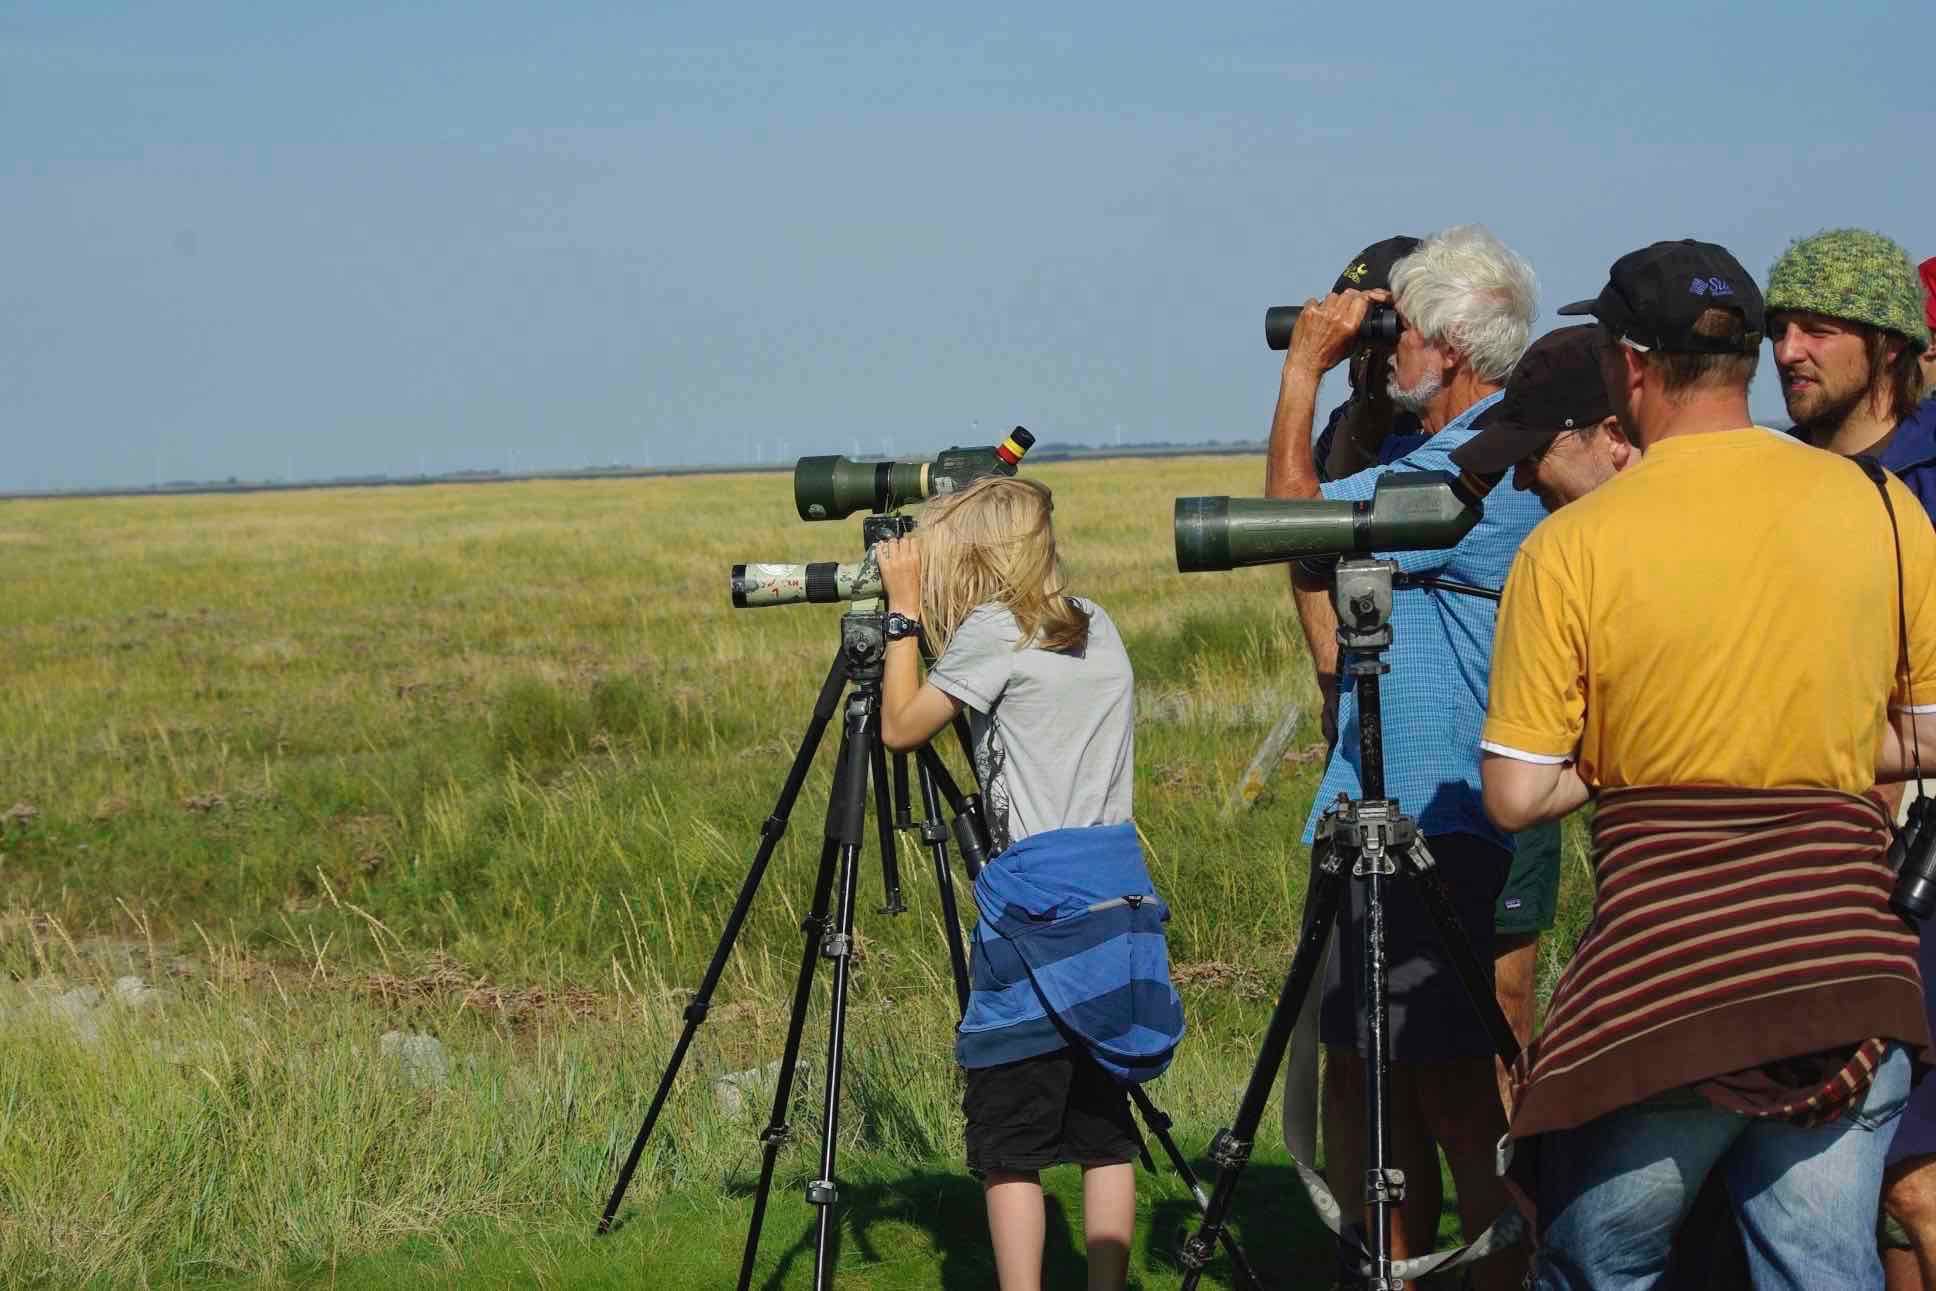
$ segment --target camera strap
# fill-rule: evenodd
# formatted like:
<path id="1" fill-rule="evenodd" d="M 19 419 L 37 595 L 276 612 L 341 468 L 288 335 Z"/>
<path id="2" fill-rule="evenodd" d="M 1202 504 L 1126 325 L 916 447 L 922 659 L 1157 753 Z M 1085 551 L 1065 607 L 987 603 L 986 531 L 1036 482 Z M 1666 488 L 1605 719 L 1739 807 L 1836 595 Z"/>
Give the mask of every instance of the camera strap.
<path id="1" fill-rule="evenodd" d="M 1873 456 L 1857 455 L 1851 459 L 1877 487 L 1890 523 L 1894 548 L 1898 590 L 1899 666 L 1904 684 L 1907 706 L 1911 709 L 1912 761 L 1918 799 L 1924 798 L 1917 723 L 1913 719 L 1914 700 L 1912 670 L 1909 659 L 1906 625 L 1906 597 L 1899 527 L 1887 486 L 1887 472 Z"/>

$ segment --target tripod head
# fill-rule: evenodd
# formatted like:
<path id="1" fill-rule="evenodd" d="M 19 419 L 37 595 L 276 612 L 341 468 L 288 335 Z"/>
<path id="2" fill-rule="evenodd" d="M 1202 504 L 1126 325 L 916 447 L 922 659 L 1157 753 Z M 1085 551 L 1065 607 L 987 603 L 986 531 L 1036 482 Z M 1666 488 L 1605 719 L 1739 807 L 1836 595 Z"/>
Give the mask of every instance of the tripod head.
<path id="1" fill-rule="evenodd" d="M 883 598 L 879 575 L 872 552 L 875 544 L 886 539 L 904 536 L 914 530 L 914 519 L 899 512 L 865 516 L 862 528 L 865 555 L 861 567 L 870 575 L 867 583 L 855 585 L 855 594 L 841 619 L 841 648 L 849 676 L 862 688 L 879 689 L 884 664 L 886 603 Z"/>
<path id="2" fill-rule="evenodd" d="M 1389 646 L 1392 640 L 1390 624 L 1394 590 L 1432 589 L 1499 602 L 1500 591 L 1433 575 L 1415 575 L 1402 572 L 1395 561 L 1375 559 L 1339 559 L 1333 570 L 1332 596 L 1339 622 L 1338 635 L 1342 647 L 1358 650 L 1379 650 Z"/>
<path id="3" fill-rule="evenodd" d="M 1392 597 L 1399 573 L 1396 561 L 1377 559 L 1346 559 L 1338 562 L 1333 576 L 1332 597 L 1338 620 L 1337 636 L 1342 649 L 1355 652 L 1379 651 L 1391 646 L 1393 638 L 1391 627 Z"/>

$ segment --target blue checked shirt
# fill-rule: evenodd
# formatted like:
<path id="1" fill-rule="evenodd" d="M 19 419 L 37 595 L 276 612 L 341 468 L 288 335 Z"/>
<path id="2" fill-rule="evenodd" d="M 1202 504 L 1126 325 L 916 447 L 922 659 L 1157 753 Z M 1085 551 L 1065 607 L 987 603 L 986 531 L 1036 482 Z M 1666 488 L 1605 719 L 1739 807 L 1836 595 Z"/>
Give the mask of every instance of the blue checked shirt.
<path id="1" fill-rule="evenodd" d="M 1393 646 L 1384 655 L 1392 671 L 1381 679 L 1386 790 L 1428 835 L 1467 833 L 1510 848 L 1512 839 L 1491 824 L 1482 807 L 1477 748 L 1488 699 L 1488 680 L 1497 606 L 1491 600 L 1428 589 L 1397 590 L 1392 609 Z M 1489 588 L 1502 589 L 1517 547 L 1546 513 L 1537 496 L 1503 481 L 1486 497 L 1482 521 L 1452 549 L 1380 553 L 1408 573 L 1428 573 Z M 1449 454 L 1476 434 L 1471 423 L 1502 396 L 1496 393 L 1476 403 L 1442 429 L 1383 465 L 1319 486 L 1325 499 L 1369 501 L 1380 476 L 1398 471 L 1458 471 Z M 1312 843 L 1318 817 L 1341 794 L 1361 796 L 1356 689 L 1349 678 L 1340 679 L 1338 737 L 1304 830 L 1304 843 Z"/>

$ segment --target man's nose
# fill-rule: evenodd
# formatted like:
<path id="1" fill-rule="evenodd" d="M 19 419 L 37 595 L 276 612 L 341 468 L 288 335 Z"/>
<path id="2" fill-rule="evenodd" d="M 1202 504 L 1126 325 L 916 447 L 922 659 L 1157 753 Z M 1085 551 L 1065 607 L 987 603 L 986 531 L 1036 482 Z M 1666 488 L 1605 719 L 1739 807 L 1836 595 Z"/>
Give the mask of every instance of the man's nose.
<path id="1" fill-rule="evenodd" d="M 1800 329 L 1791 321 L 1774 337 L 1773 352 L 1777 364 L 1785 366 L 1798 361 L 1804 356 Z"/>

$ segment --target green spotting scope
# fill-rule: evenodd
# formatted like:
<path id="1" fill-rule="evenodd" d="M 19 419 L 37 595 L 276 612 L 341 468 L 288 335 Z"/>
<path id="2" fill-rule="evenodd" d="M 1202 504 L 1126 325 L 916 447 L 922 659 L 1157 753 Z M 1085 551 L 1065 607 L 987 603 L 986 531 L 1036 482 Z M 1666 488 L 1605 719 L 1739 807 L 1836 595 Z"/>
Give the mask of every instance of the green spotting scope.
<path id="1" fill-rule="evenodd" d="M 1379 478 L 1371 502 L 1214 497 L 1180 497 L 1175 500 L 1174 537 L 1179 572 L 1213 571 L 1318 557 L 1453 547 L 1483 516 L 1484 483 L 1472 477 L 1435 472 L 1394 472 Z"/>
<path id="2" fill-rule="evenodd" d="M 807 521 L 839 519 L 860 511 L 885 513 L 907 504 L 958 491 L 982 476 L 997 474 L 1014 476 L 1020 460 L 1036 440 L 1029 431 L 1018 425 L 1000 445 L 947 449 L 930 461 L 857 462 L 838 454 L 798 458 L 794 476 L 796 506 L 800 518 Z"/>
<path id="3" fill-rule="evenodd" d="M 871 555 L 862 561 L 844 564 L 832 562 L 734 564 L 730 580 L 732 605 L 737 609 L 805 603 L 837 603 L 881 597 L 882 583 L 878 568 Z"/>

